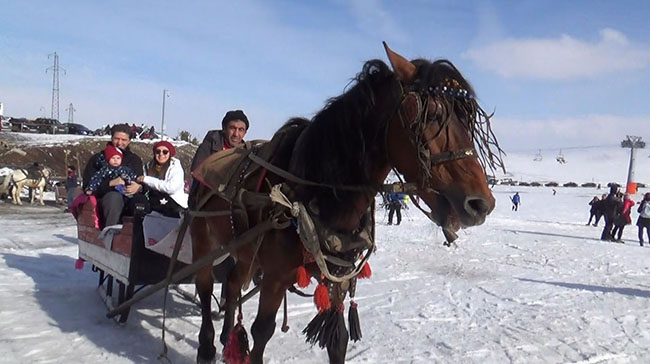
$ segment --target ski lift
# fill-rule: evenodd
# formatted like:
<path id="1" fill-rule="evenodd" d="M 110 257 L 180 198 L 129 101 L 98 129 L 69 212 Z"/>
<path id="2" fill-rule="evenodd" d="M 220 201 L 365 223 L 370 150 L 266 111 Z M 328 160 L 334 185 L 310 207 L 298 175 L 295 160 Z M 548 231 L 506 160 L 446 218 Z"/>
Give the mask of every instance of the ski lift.
<path id="1" fill-rule="evenodd" d="M 566 161 L 562 153 L 562 152 L 561 148 L 560 151 L 557 157 L 556 156 L 556 161 L 561 164 L 566 164 Z"/>
<path id="2" fill-rule="evenodd" d="M 538 150 L 538 153 L 536 155 L 533 160 L 537 162 L 542 161 L 542 157 L 541 150 Z"/>

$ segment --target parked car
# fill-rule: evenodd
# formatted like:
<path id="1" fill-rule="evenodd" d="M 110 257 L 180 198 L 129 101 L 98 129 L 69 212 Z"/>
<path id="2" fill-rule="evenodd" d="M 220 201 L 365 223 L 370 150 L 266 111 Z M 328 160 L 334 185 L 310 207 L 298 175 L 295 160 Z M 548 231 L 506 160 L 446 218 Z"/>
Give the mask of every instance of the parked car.
<path id="1" fill-rule="evenodd" d="M 5 116 L 0 116 L 0 131 L 11 131 L 11 127 L 12 125 L 10 121 L 10 118 Z"/>
<path id="2" fill-rule="evenodd" d="M 10 119 L 11 125 L 11 130 L 14 132 L 38 132 L 38 126 L 32 121 L 25 118 L 15 118 L 15 117 Z"/>
<path id="3" fill-rule="evenodd" d="M 68 133 L 67 127 L 55 119 L 47 118 L 38 118 L 34 120 L 34 123 L 38 125 L 38 130 L 40 133 L 57 134 L 64 134 Z"/>
<path id="4" fill-rule="evenodd" d="M 64 123 L 63 125 L 67 127 L 68 133 L 68 134 L 81 135 L 92 135 L 95 133 L 83 125 L 82 124 L 74 123 Z"/>

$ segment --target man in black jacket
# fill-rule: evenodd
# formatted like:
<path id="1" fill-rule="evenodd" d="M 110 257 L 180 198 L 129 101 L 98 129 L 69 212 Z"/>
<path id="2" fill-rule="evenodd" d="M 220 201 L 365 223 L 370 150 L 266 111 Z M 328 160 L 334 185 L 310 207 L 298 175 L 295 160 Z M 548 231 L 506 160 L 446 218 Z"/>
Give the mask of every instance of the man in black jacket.
<path id="1" fill-rule="evenodd" d="M 614 241 L 612 234 L 612 229 L 619 210 L 621 209 L 622 205 L 622 201 L 616 196 L 618 191 L 619 186 L 616 184 L 612 184 L 610 187 L 610 192 L 608 196 L 602 201 L 600 206 L 605 222 L 605 226 L 601 235 L 601 240 L 608 241 Z"/>
<path id="2" fill-rule="evenodd" d="M 222 120 L 222 130 L 210 130 L 207 134 L 197 150 L 191 165 L 191 171 L 193 171 L 208 157 L 212 154 L 220 151 L 230 149 L 244 143 L 243 139 L 249 127 L 249 122 L 247 117 L 242 110 L 233 110 L 227 112 Z M 221 309 L 225 303 L 227 280 L 230 272 L 235 264 L 234 258 L 230 256 L 223 262 L 218 265 L 215 274 L 216 280 L 222 283 L 221 292 L 221 297 L 218 303 Z M 195 210 L 197 202 L 195 196 L 199 181 L 193 180 L 188 200 L 189 210 Z"/>
<path id="3" fill-rule="evenodd" d="M 191 169 L 193 171 L 209 156 L 214 153 L 223 150 L 229 149 L 243 143 L 243 139 L 249 127 L 249 122 L 246 116 L 242 110 L 233 110 L 227 112 L 222 120 L 222 130 L 210 130 L 207 134 L 197 150 L 192 162 Z"/>
<path id="4" fill-rule="evenodd" d="M 137 210 L 144 214 L 149 212 L 149 205 L 147 199 L 142 193 L 143 187 L 135 181 L 125 181 L 119 177 L 112 180 L 103 181 L 94 193 L 98 200 L 99 207 L 104 221 L 104 226 L 108 226 L 118 224 L 122 215 L 134 216 Z M 111 144 L 123 151 L 122 165 L 127 167 L 133 171 L 138 176 L 143 174 L 143 166 L 141 158 L 132 152 L 128 147 L 131 140 L 131 128 L 126 124 L 116 124 L 111 129 Z M 86 190 L 93 174 L 104 166 L 106 162 L 103 150 L 92 156 L 89 160 L 84 169 L 83 176 L 83 189 Z M 119 185 L 124 185 L 124 194 L 126 198 L 113 187 Z"/>

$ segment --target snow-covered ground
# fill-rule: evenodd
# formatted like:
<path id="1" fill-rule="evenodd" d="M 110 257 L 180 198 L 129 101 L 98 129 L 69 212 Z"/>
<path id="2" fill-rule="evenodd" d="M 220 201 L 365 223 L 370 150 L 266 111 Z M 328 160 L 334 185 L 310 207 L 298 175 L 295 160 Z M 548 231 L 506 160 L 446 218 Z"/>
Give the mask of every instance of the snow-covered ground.
<path id="1" fill-rule="evenodd" d="M 624 232 L 625 245 L 599 241 L 600 228 L 585 225 L 588 215 L 588 201 L 603 190 L 561 187 L 555 197 L 549 188 L 495 186 L 497 207 L 483 226 L 461 231 L 457 246 L 443 247 L 442 234 L 414 209 L 406 210 L 402 226 L 387 226 L 384 211 L 377 211 L 377 252 L 371 259 L 373 277 L 360 283 L 356 293 L 364 339 L 348 347 L 348 363 L 649 363 L 650 355 L 650 248 L 636 243 L 636 226 L 628 226 Z M 156 363 L 161 350 L 162 294 L 157 294 L 137 304 L 124 327 L 104 317 L 106 311 L 96 292 L 97 275 L 87 265 L 81 272 L 73 269 L 77 252 L 75 223 L 71 216 L 54 207 L 17 207 L 0 201 L 0 363 Z M 265 363 L 326 363 L 326 352 L 305 343 L 301 331 L 317 311 L 309 299 L 289 295 L 289 332 L 280 332 L 282 316 L 278 315 L 277 329 L 265 352 Z M 198 308 L 172 294 L 166 323 L 169 357 L 173 363 L 192 363 L 195 359 L 200 318 Z M 255 313 L 256 299 L 244 304 L 244 322 L 249 329 Z M 508 196 L 517 190 L 523 196 L 520 211 L 511 212 Z"/>

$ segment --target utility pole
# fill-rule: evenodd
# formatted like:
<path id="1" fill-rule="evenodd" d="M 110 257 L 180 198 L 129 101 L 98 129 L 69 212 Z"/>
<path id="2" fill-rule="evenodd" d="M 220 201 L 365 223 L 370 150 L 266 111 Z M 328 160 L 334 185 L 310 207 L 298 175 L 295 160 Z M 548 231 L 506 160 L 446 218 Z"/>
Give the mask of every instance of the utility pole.
<path id="1" fill-rule="evenodd" d="M 626 140 L 621 141 L 621 148 L 630 148 L 631 150 L 630 159 L 626 189 L 626 192 L 630 194 L 636 194 L 637 190 L 637 184 L 634 177 L 635 153 L 635 149 L 640 149 L 645 148 L 645 142 L 642 141 L 642 137 L 628 135 Z"/>
<path id="2" fill-rule="evenodd" d="M 54 59 L 54 66 L 46 68 L 46 74 L 48 70 L 52 70 L 53 76 L 52 101 L 51 112 L 51 118 L 54 119 L 59 120 L 59 70 L 62 69 L 65 75 L 65 69 L 59 67 L 58 55 L 55 51 L 53 54 L 48 55 L 48 60 L 52 55 Z"/>
<path id="3" fill-rule="evenodd" d="M 165 133 L 165 102 L 167 97 L 169 97 L 169 90 L 165 89 L 163 89 L 162 109 L 162 113 L 161 132 L 161 140 L 164 139 Z"/>
<path id="4" fill-rule="evenodd" d="M 73 123 L 74 121 L 74 112 L 77 111 L 75 110 L 72 103 L 70 103 L 68 108 L 66 109 L 68 112 L 68 123 Z"/>

